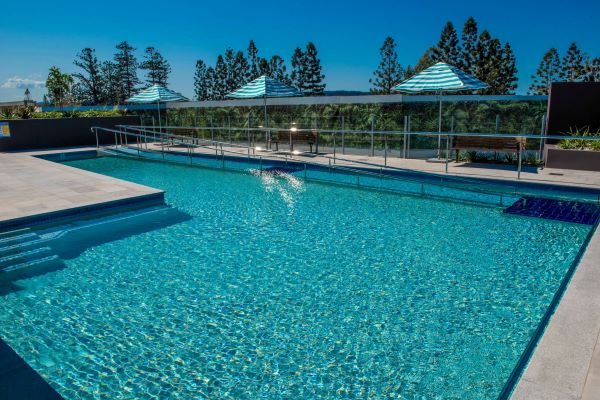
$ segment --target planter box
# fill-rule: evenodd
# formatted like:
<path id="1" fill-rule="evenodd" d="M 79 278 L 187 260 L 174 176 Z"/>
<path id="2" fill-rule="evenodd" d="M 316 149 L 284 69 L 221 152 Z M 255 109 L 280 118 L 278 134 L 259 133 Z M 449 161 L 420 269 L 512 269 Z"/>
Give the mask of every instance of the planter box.
<path id="1" fill-rule="evenodd" d="M 95 135 L 91 131 L 91 127 L 102 127 L 111 129 L 118 125 L 140 125 L 140 116 L 121 116 L 117 117 L 86 117 L 43 119 L 9 120 L 0 120 L 0 122 L 9 123 L 10 137 L 0 137 L 0 151 L 27 150 L 96 145 Z M 115 142 L 112 134 L 100 134 L 99 138 L 100 144 L 105 144 Z"/>
<path id="2" fill-rule="evenodd" d="M 548 146 L 546 150 L 545 165 L 548 168 L 569 169 L 573 170 L 600 171 L 600 151 L 578 150 L 562 149 Z"/>

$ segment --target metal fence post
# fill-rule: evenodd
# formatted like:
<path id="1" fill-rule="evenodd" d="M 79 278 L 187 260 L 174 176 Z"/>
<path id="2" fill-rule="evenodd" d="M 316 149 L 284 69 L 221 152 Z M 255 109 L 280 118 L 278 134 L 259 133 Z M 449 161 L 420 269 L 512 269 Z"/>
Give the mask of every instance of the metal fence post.
<path id="1" fill-rule="evenodd" d="M 403 158 L 406 159 L 407 155 L 407 116 L 404 116 L 403 132 L 404 132 L 403 137 Z"/>
<path id="2" fill-rule="evenodd" d="M 334 163 L 335 165 L 336 157 L 336 135 L 334 131 L 333 136 L 333 157 Z"/>
<path id="3" fill-rule="evenodd" d="M 518 160 L 518 174 L 517 178 L 520 179 L 522 164 L 522 146 L 519 142 L 518 147 L 519 145 Z"/>
<path id="4" fill-rule="evenodd" d="M 544 114 L 541 119 L 540 138 L 539 154 L 539 158 L 542 162 L 544 158 L 543 151 L 544 141 L 543 137 L 545 133 L 546 118 Z"/>
<path id="5" fill-rule="evenodd" d="M 500 116 L 499 114 L 496 115 L 495 126 L 495 133 L 499 133 Z"/>
<path id="6" fill-rule="evenodd" d="M 370 154 L 372 158 L 374 155 L 374 133 L 375 117 L 376 116 L 372 115 L 371 122 L 371 143 Z"/>
<path id="7" fill-rule="evenodd" d="M 341 134 L 341 138 L 342 144 L 341 143 L 342 149 L 342 154 L 345 154 L 345 118 L 343 114 L 341 117 L 341 130 L 342 130 Z"/>
<path id="8" fill-rule="evenodd" d="M 387 138 L 387 134 L 384 134 L 384 165 L 387 166 L 387 153 L 388 145 Z"/>
<path id="9" fill-rule="evenodd" d="M 230 145 L 232 143 L 231 134 L 231 118 L 229 114 L 228 116 L 228 131 L 229 141 Z"/>

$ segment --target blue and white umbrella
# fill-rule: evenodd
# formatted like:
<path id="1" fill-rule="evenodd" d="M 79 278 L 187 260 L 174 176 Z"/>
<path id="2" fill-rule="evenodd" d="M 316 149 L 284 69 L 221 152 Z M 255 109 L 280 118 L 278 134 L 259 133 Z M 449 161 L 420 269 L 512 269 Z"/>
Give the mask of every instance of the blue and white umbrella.
<path id="1" fill-rule="evenodd" d="M 155 84 L 139 92 L 125 101 L 128 103 L 157 103 L 159 124 L 159 128 L 161 127 L 160 108 L 160 103 L 186 101 L 190 101 L 186 97 L 179 93 L 171 90 L 161 85 Z"/>
<path id="2" fill-rule="evenodd" d="M 289 97 L 302 96 L 301 92 L 295 88 L 287 85 L 275 79 L 263 75 L 256 79 L 248 83 L 231 93 L 227 95 L 227 97 L 239 99 L 246 99 L 263 97 L 264 101 L 264 115 L 265 127 L 268 128 L 267 109 L 267 97 Z M 270 142 L 269 137 L 266 142 Z M 271 135 L 267 132 L 268 137 Z"/>
<path id="3" fill-rule="evenodd" d="M 248 83 L 226 96 L 228 97 L 241 99 L 265 97 L 287 97 L 302 96 L 302 93 L 298 90 L 270 77 L 264 75 Z"/>
<path id="4" fill-rule="evenodd" d="M 441 93 L 446 92 L 450 92 L 476 90 L 485 89 L 488 85 L 475 77 L 463 71 L 458 68 L 443 62 L 439 62 L 434 65 L 413 76 L 394 87 L 395 91 L 410 93 L 435 92 L 439 94 L 439 108 L 438 133 L 441 133 L 442 113 L 442 104 Z M 440 154 L 441 136 L 438 136 L 438 158 Z"/>

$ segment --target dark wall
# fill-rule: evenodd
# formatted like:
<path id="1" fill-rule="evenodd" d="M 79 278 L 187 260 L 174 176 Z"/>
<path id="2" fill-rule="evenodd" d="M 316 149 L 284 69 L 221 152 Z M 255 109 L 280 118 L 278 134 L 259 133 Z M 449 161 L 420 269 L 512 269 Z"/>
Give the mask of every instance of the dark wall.
<path id="1" fill-rule="evenodd" d="M 600 128 L 600 82 L 560 82 L 556 83 L 552 83 L 549 98 L 548 117 L 547 134 L 559 135 L 568 133 L 570 129 L 589 127 L 591 132 L 597 132 Z"/>
<path id="2" fill-rule="evenodd" d="M 0 137 L 0 151 L 41 149 L 67 147 L 96 145 L 96 137 L 91 131 L 91 127 L 113 128 L 117 125 L 140 125 L 140 116 L 123 116 L 121 117 L 92 117 L 70 118 L 11 120 L 0 120 L 0 122 L 8 122 L 10 127 L 10 137 Z M 115 142 L 112 134 L 99 134 L 100 143 L 105 144 Z"/>

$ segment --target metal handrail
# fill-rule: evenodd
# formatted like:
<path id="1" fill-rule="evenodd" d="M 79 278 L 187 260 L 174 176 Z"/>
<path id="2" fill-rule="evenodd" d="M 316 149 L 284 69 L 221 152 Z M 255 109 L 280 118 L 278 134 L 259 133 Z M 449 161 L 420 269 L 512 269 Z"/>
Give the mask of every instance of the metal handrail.
<path id="1" fill-rule="evenodd" d="M 279 161 L 303 164 L 306 170 L 307 165 L 322 168 L 327 168 L 355 174 L 372 176 L 379 178 L 401 182 L 407 182 L 421 185 L 421 191 L 424 195 L 424 185 L 461 190 L 478 194 L 498 196 L 501 205 L 503 196 L 520 196 L 528 193 L 518 190 L 516 185 L 510 190 L 505 190 L 495 185 L 492 190 L 475 188 L 470 185 L 481 185 L 481 182 L 453 176 L 444 182 L 444 175 L 428 173 L 364 162 L 354 160 L 338 159 L 356 164 L 377 167 L 381 170 L 377 172 L 371 170 L 340 165 L 335 165 L 335 158 L 324 156 L 330 164 L 312 163 L 286 155 L 268 154 L 269 159 Z M 225 158 L 225 153 L 247 158 L 251 158 L 258 161 L 262 173 L 263 156 L 249 153 L 254 148 L 241 145 L 233 146 L 249 150 L 245 153 L 224 149 L 223 145 L 231 146 L 226 142 L 212 141 L 205 139 L 200 139 L 215 147 L 215 157 L 220 153 Z M 137 137 L 138 153 L 140 153 L 141 139 L 155 139 L 153 136 L 125 131 L 99 127 L 93 127 L 92 130 L 96 135 L 97 146 L 99 149 L 98 138 L 98 131 L 113 134 L 115 138 L 115 149 L 118 145 L 118 135 Z M 188 147 L 188 155 L 192 161 L 194 144 L 190 142 L 188 137 L 143 129 L 147 133 L 157 134 L 175 143 Z M 428 177 L 435 176 L 439 178 L 441 182 L 425 182 L 421 180 L 395 176 L 383 173 L 383 169 L 421 174 Z M 161 150 L 164 160 L 164 146 Z M 555 196 L 553 197 L 564 199 L 564 196 Z M 158 152 L 158 150 L 147 150 L 146 151 Z M 131 147 L 125 141 L 126 146 Z M 123 138 L 120 143 L 123 144 Z M 600 195 L 598 201 L 600 202 Z"/>
<path id="2" fill-rule="evenodd" d="M 460 136 L 473 137 L 525 138 L 534 139 L 549 139 L 558 140 L 565 139 L 600 140 L 600 136 L 559 135 L 550 135 L 530 133 L 517 134 L 507 133 L 490 133 L 434 131 L 420 132 L 416 132 L 393 130 L 359 130 L 345 129 L 341 130 L 312 128 L 295 128 L 295 132 L 337 133 L 352 134 L 352 133 L 369 135 L 373 134 L 378 135 L 402 135 L 409 134 L 413 136 L 445 136 L 456 137 Z M 289 132 L 291 128 L 259 127 L 221 127 L 211 126 L 197 127 L 175 126 L 163 126 L 162 129 L 183 129 L 199 131 L 207 130 L 228 131 L 247 131 L 270 132 Z M 118 125 L 115 127 L 128 128 L 134 128 L 143 129 L 148 127 L 138 125 Z"/>

